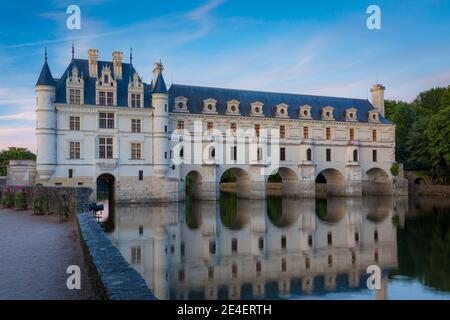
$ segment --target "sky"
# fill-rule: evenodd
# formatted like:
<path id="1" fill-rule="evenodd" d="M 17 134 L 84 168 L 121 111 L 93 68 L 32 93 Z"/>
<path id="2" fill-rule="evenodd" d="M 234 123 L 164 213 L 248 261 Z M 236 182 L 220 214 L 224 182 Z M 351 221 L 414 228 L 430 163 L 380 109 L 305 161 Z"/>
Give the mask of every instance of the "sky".
<path id="1" fill-rule="evenodd" d="M 174 83 L 332 96 L 343 96 L 366 99 L 370 97 L 369 89 L 376 82 L 386 86 L 385 98 L 411 101 L 420 91 L 450 84 L 450 1 L 446 0 L 370 0 L 313 1 L 233 0 L 149 0 L 141 1 L 83 0 L 79 1 L 2 1 L 0 18 L 0 150 L 9 146 L 26 147 L 35 152 L 35 98 L 34 87 L 44 60 L 44 48 L 47 47 L 49 66 L 54 77 L 60 77 L 70 61 L 72 41 L 75 46 L 75 57 L 86 59 L 89 47 L 99 49 L 99 60 L 111 60 L 111 51 L 118 50 L 124 52 L 124 61 L 129 61 L 129 48 L 133 47 L 133 64 L 147 83 L 151 81 L 153 63 L 161 59 L 165 67 L 165 78 L 168 85 Z M 81 29 L 69 30 L 65 24 L 69 16 L 66 12 L 69 5 L 79 5 L 81 12 Z M 366 12 L 369 5 L 378 5 L 381 11 L 381 30 L 368 30 L 366 23 L 370 15 Z"/>

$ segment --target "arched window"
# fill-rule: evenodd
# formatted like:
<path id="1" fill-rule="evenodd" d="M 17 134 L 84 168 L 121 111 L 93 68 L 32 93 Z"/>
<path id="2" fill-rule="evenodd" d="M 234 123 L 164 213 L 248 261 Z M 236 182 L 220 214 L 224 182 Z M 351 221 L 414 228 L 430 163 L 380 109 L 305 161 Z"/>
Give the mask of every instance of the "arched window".
<path id="1" fill-rule="evenodd" d="M 210 154 L 212 159 L 216 158 L 215 157 L 215 148 L 213 148 L 212 147 L 211 152 Z"/>
<path id="2" fill-rule="evenodd" d="M 307 149 L 307 154 L 306 152 L 307 160 L 307 161 L 311 161 L 312 159 L 312 153 L 311 149 Z"/>
<path id="3" fill-rule="evenodd" d="M 355 150 L 353 152 L 353 161 L 356 162 L 358 161 L 358 152 L 359 151 Z"/>
<path id="4" fill-rule="evenodd" d="M 184 156 L 184 148 L 181 148 L 179 154 L 180 158 L 183 158 Z"/>

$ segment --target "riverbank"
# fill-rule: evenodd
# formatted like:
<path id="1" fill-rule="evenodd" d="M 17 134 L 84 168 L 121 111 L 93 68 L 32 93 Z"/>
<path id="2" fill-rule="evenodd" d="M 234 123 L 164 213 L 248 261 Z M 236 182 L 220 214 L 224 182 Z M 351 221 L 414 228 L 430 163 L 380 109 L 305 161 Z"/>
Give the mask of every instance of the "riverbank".
<path id="1" fill-rule="evenodd" d="M 75 222 L 60 223 L 57 216 L 35 216 L 29 211 L 16 211 L 12 209 L 0 209 L 0 296 L 0 300 L 15 300 L 19 299 L 32 300 L 54 299 L 59 300 L 78 300 L 93 299 L 93 292 L 84 265 L 83 255 L 78 232 Z M 81 290 L 67 290 L 66 280 L 70 275 L 66 273 L 68 265 L 78 265 L 81 270 Z"/>

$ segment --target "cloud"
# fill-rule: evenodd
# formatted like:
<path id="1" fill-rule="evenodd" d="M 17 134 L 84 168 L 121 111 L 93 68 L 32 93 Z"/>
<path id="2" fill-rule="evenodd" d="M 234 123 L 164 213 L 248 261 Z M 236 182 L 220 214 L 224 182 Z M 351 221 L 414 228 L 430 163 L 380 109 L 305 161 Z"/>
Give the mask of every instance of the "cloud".
<path id="1" fill-rule="evenodd" d="M 202 19 L 211 11 L 223 3 L 224 3 L 224 0 L 211 0 L 205 4 L 193 10 L 187 14 L 187 18 L 194 20 L 198 20 Z"/>
<path id="2" fill-rule="evenodd" d="M 36 149 L 35 134 L 34 136 L 35 127 L 20 127 L 18 128 L 0 128 L 0 150 L 7 148 L 11 146 L 20 147 L 24 147 L 34 152 Z"/>
<path id="3" fill-rule="evenodd" d="M 25 112 L 13 114 L 4 115 L 0 115 L 0 120 L 33 120 L 33 122 L 36 118 L 36 115 L 34 111 L 28 111 L 30 112 Z"/>

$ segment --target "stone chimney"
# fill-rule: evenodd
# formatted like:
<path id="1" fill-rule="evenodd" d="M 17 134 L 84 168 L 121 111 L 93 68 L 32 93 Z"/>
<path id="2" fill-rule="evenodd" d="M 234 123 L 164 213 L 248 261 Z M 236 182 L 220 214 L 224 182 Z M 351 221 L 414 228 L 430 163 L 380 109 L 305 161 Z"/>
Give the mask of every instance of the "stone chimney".
<path id="1" fill-rule="evenodd" d="M 384 95 L 385 87 L 381 84 L 374 84 L 370 91 L 372 95 L 371 102 L 377 111 L 384 117 L 385 115 L 384 99 Z"/>
<path id="2" fill-rule="evenodd" d="M 98 49 L 89 49 L 88 51 L 88 55 L 89 73 L 89 77 L 93 77 L 97 79 L 98 75 Z"/>
<path id="3" fill-rule="evenodd" d="M 113 61 L 113 68 L 115 79 L 118 80 L 122 79 L 122 65 L 123 53 L 119 51 L 115 51 L 112 53 Z"/>
<path id="4" fill-rule="evenodd" d="M 154 65 L 153 71 L 154 77 L 152 85 L 155 86 L 158 76 L 164 69 L 163 65 L 161 61 L 157 62 Z"/>

